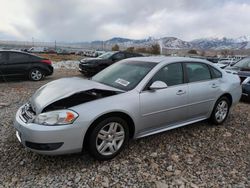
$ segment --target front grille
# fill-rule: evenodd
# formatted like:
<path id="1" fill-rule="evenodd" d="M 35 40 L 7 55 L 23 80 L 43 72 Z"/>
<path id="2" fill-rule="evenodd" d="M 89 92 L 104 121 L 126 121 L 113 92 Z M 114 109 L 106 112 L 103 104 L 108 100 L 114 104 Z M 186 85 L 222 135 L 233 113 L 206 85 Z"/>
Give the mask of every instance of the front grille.
<path id="1" fill-rule="evenodd" d="M 20 117 L 22 120 L 23 121 L 26 123 L 27 123 L 34 118 L 35 114 L 35 113 L 32 108 L 30 104 L 28 103 L 24 105 L 21 109 Z"/>

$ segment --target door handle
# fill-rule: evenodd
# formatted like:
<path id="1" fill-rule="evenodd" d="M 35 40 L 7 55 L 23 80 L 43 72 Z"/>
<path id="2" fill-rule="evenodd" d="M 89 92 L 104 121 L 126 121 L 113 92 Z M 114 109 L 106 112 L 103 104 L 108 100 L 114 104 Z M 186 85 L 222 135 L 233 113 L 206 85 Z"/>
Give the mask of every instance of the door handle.
<path id="1" fill-rule="evenodd" d="M 186 93 L 186 91 L 182 90 L 178 90 L 176 94 L 177 95 L 182 95 Z"/>
<path id="2" fill-rule="evenodd" d="M 213 88 L 217 88 L 219 86 L 217 84 L 213 83 L 211 87 Z"/>

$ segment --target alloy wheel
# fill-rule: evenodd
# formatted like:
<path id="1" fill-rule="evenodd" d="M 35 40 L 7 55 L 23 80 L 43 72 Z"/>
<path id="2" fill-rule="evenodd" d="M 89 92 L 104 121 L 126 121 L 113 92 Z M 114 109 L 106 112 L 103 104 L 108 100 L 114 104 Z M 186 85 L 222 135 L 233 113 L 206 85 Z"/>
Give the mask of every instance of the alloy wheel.
<path id="1" fill-rule="evenodd" d="M 41 72 L 42 71 L 40 71 L 36 69 L 37 70 L 33 70 L 31 73 L 31 77 L 33 81 L 34 79 L 35 81 L 40 80 L 43 76 Z"/>
<path id="2" fill-rule="evenodd" d="M 103 127 L 98 133 L 96 139 L 96 148 L 98 152 L 102 155 L 107 156 L 112 155 L 118 151 L 122 146 L 125 139 L 125 132 L 123 126 L 119 123 L 115 122 L 111 122 L 103 126 Z"/>
<path id="3" fill-rule="evenodd" d="M 224 121 L 224 120 L 226 117 L 228 113 L 229 108 L 228 105 L 227 101 L 223 100 L 221 100 L 218 104 L 216 108 L 215 115 L 216 120 L 220 123 L 220 122 Z"/>

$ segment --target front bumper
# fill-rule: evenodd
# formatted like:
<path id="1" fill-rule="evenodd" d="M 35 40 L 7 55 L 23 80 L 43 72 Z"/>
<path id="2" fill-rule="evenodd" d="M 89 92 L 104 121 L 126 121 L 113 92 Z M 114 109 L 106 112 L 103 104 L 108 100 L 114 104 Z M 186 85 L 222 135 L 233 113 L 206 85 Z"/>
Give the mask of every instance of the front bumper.
<path id="1" fill-rule="evenodd" d="M 68 125 L 52 126 L 48 126 L 40 125 L 32 123 L 26 123 L 20 118 L 22 106 L 17 112 L 14 123 L 14 128 L 17 130 L 16 135 L 18 140 L 27 148 L 37 153 L 49 155 L 57 155 L 64 154 L 81 152 L 82 150 L 84 137 L 86 130 L 86 126 L 82 126 L 82 124 L 75 123 Z"/>
<path id="2" fill-rule="evenodd" d="M 96 74 L 99 70 L 97 66 L 94 66 L 86 64 L 81 64 L 80 62 L 79 67 L 79 71 L 84 74 L 91 75 L 92 75 Z"/>
<path id="3" fill-rule="evenodd" d="M 250 84 L 243 84 L 242 87 L 242 99 L 245 99 L 250 100 Z"/>

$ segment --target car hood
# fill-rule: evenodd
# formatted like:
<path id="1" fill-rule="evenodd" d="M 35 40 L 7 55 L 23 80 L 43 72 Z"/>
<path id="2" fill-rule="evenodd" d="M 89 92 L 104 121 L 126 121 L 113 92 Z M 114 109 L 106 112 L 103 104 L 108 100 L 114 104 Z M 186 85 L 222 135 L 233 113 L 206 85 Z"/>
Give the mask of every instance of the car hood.
<path id="1" fill-rule="evenodd" d="M 227 70 L 236 71 L 240 71 L 242 69 L 240 67 L 234 66 L 229 66 L 225 69 Z"/>
<path id="2" fill-rule="evenodd" d="M 112 60 L 108 59 L 96 58 L 85 58 L 87 59 L 82 59 L 80 62 L 84 64 L 89 64 L 98 62 L 97 63 L 105 62 L 109 62 Z"/>
<path id="3" fill-rule="evenodd" d="M 242 68 L 233 66 L 232 67 L 228 67 L 226 68 L 226 72 L 233 73 L 233 74 L 237 74 L 241 77 L 250 77 L 250 71 L 243 70 Z"/>
<path id="4" fill-rule="evenodd" d="M 77 93 L 86 91 L 94 89 L 100 90 L 121 92 L 121 90 L 111 87 L 108 86 L 94 81 L 81 78 L 74 77 L 72 78 L 64 78 L 57 80 L 51 82 L 43 86 L 36 91 L 30 99 L 29 102 L 31 104 L 32 108 L 36 113 L 36 114 L 40 114 L 43 110 L 44 108 L 53 103 L 60 100 L 68 97 Z"/>

